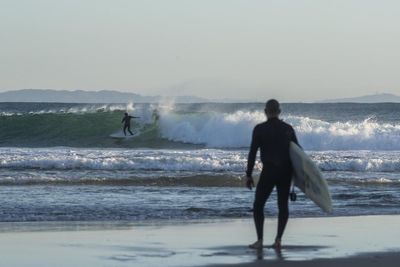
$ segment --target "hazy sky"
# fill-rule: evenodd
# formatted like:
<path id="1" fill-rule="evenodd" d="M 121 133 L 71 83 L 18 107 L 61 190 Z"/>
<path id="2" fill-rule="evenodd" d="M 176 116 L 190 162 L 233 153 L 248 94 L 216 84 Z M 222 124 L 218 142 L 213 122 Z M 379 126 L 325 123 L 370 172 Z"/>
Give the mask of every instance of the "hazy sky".
<path id="1" fill-rule="evenodd" d="M 243 98 L 262 101 L 270 97 L 276 97 L 284 101 L 311 101 L 320 99 L 346 97 L 381 92 L 400 94 L 400 1 L 370 0 L 262 0 L 258 1 L 244 0 L 161 0 L 157 1 L 145 0 L 0 0 L 0 91 L 28 88 L 76 89 L 93 90 L 109 89 L 132 92 L 148 95 L 195 95 L 210 98 Z"/>

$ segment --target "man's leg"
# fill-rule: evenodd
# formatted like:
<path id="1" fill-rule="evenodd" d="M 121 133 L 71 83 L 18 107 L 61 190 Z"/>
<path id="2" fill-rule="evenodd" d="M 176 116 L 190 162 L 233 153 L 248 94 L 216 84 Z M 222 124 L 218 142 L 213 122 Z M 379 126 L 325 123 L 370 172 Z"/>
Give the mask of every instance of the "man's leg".
<path id="1" fill-rule="evenodd" d="M 126 126 L 128 127 L 128 130 L 131 135 L 133 135 L 133 134 L 130 129 L 130 125 Z"/>
<path id="2" fill-rule="evenodd" d="M 127 125 L 124 125 L 123 132 L 126 137 L 126 133 Z"/>
<path id="3" fill-rule="evenodd" d="M 283 176 L 277 184 L 278 210 L 279 208 L 278 222 L 278 226 L 276 239 L 277 243 L 280 243 L 280 241 L 284 232 L 289 217 L 289 213 L 288 202 L 289 197 L 291 182 L 291 174 L 288 174 Z"/>
<path id="4" fill-rule="evenodd" d="M 263 235 L 264 217 L 264 208 L 265 204 L 271 193 L 275 185 L 274 181 L 264 174 L 262 173 L 260 177 L 260 180 L 257 186 L 256 190 L 255 199 L 253 207 L 253 214 L 257 235 L 258 242 L 259 241 L 261 241 L 261 246 L 262 244 Z"/>

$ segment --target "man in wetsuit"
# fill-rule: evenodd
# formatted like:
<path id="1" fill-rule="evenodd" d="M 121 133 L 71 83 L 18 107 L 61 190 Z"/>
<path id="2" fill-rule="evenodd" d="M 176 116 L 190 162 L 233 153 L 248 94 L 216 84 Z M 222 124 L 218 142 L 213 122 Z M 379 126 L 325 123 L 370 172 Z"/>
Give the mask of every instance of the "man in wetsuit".
<path id="1" fill-rule="evenodd" d="M 155 123 L 158 122 L 158 121 L 160 117 L 158 110 L 159 109 L 154 109 L 152 113 L 153 122 Z"/>
<path id="2" fill-rule="evenodd" d="M 280 106 L 278 100 L 272 99 L 266 103 L 265 112 L 267 118 L 266 122 L 256 125 L 253 132 L 250 150 L 248 157 L 248 162 L 246 174 L 246 185 L 250 190 L 254 185 L 252 174 L 258 148 L 260 148 L 260 155 L 263 166 L 259 181 L 256 190 L 253 211 L 254 219 L 257 235 L 257 241 L 249 246 L 250 248 L 261 249 L 263 245 L 264 207 L 266 202 L 274 188 L 277 187 L 278 205 L 279 212 L 278 219 L 278 226 L 277 233 L 273 247 L 279 249 L 281 246 L 281 239 L 289 216 L 288 201 L 291 183 L 292 171 L 293 170 L 289 155 L 289 148 L 290 140 L 298 144 L 294 129 L 288 124 L 282 121 L 278 118 L 280 113 Z"/>
<path id="3" fill-rule="evenodd" d="M 124 113 L 124 116 L 121 122 L 122 123 L 124 123 L 123 131 L 125 136 L 126 136 L 126 130 L 128 130 L 128 131 L 132 136 L 133 134 L 130 129 L 130 120 L 133 118 L 138 118 L 140 117 L 130 116 L 129 117 L 128 113 Z"/>

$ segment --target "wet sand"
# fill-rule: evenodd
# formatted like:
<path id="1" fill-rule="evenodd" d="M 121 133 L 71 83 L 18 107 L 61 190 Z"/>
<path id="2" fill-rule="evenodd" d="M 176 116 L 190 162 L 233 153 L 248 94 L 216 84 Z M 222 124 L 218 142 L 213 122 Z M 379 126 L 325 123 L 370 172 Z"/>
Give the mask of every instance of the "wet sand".
<path id="1" fill-rule="evenodd" d="M 320 259 L 301 261 L 275 261 L 271 262 L 263 261 L 256 261 L 251 263 L 220 265 L 207 265 L 207 267 L 225 267 L 229 266 L 234 267 L 264 267 L 268 265 L 276 267 L 289 267 L 293 266 L 300 267 L 308 267 L 306 266 L 315 267 L 354 267 L 358 266 L 367 267 L 393 267 L 398 266 L 399 261 L 400 257 L 399 253 L 393 252 L 386 253 L 371 253 L 348 257 L 346 258 L 340 258 Z"/>
<path id="2" fill-rule="evenodd" d="M 248 250 L 247 245 L 255 240 L 255 233 L 252 219 L 193 221 L 167 222 L 163 221 L 138 223 L 118 222 L 103 222 L 79 223 L 74 222 L 0 223 L 0 266 L 164 266 L 264 266 L 269 263 L 277 266 L 397 266 L 400 259 L 400 216 L 359 216 L 352 217 L 300 218 L 290 220 L 284 237 L 282 250 L 278 252 L 268 246 L 273 240 L 276 228 L 276 220 L 267 218 L 265 228 L 265 246 L 262 251 Z"/>

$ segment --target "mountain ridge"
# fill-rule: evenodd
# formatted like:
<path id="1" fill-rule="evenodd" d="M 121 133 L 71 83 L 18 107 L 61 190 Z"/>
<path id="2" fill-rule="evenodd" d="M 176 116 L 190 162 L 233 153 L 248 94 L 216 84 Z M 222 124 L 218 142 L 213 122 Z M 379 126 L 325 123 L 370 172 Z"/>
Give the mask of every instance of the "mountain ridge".
<path id="1" fill-rule="evenodd" d="M 400 101 L 400 96 L 394 94 L 386 93 L 379 93 L 377 94 L 366 95 L 362 96 L 345 98 L 331 99 L 319 101 L 317 102 L 321 103 L 399 103 Z"/>
<path id="2" fill-rule="evenodd" d="M 172 100 L 178 103 L 208 102 L 207 99 L 194 96 L 170 96 L 166 97 L 160 96 L 145 96 L 134 93 L 111 90 L 90 91 L 80 90 L 72 90 L 74 91 L 66 90 L 42 89 L 21 89 L 19 90 L 0 92 L 0 102 L 47 102 L 80 103 L 125 103 L 129 102 L 144 103 L 151 103 L 158 102 L 162 100 Z"/>

